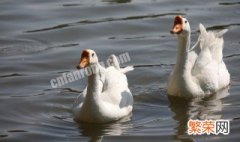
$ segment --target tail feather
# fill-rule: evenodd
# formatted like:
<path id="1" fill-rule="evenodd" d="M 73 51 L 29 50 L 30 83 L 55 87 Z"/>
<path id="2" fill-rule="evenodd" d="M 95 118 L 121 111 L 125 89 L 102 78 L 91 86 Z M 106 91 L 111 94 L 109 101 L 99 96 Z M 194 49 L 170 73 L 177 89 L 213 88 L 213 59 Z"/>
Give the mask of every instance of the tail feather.
<path id="1" fill-rule="evenodd" d="M 125 74 L 130 71 L 134 70 L 134 67 L 132 66 L 128 66 L 124 68 L 120 68 L 120 67 L 117 57 L 113 54 L 111 55 L 110 56 L 108 59 L 109 66 L 110 65 L 114 67 L 114 68 L 120 71 L 120 72 Z"/>
<path id="2" fill-rule="evenodd" d="M 228 29 L 224 29 L 220 31 L 215 34 L 218 38 L 222 38 L 224 34 L 228 32 Z"/>
<path id="3" fill-rule="evenodd" d="M 200 48 L 203 50 L 209 50 L 213 60 L 218 61 L 216 62 L 221 62 L 223 57 L 223 46 L 224 42 L 223 38 L 222 38 L 224 34 L 229 30 L 225 29 L 220 31 L 221 32 L 206 31 L 206 28 L 201 24 L 199 24 L 200 33 L 199 38 L 200 44 Z"/>
<path id="4" fill-rule="evenodd" d="M 133 71 L 134 69 L 134 67 L 132 66 L 128 66 L 124 68 L 121 68 L 120 71 L 125 74 L 130 71 Z"/>
<path id="5" fill-rule="evenodd" d="M 201 35 L 205 36 L 206 34 L 207 36 L 207 31 L 203 24 L 200 23 L 199 26 L 199 28 Z"/>
<path id="6" fill-rule="evenodd" d="M 109 56 L 108 61 L 109 65 L 115 67 L 118 71 L 120 68 L 120 66 L 117 58 L 116 55 L 113 54 Z"/>

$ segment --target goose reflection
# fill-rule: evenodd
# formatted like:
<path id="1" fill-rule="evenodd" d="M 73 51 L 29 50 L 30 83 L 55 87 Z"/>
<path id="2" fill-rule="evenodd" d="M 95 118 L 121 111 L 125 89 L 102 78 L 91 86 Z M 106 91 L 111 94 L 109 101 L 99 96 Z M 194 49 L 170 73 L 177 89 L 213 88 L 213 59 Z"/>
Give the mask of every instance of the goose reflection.
<path id="1" fill-rule="evenodd" d="M 169 107 L 174 114 L 173 119 L 177 121 L 178 121 L 178 125 L 176 128 L 177 132 L 176 133 L 176 139 L 181 140 L 186 139 L 186 137 L 189 141 L 189 139 L 186 134 L 187 130 L 187 123 L 189 119 L 201 119 L 199 120 L 211 119 L 213 120 L 222 119 L 222 115 L 223 103 L 222 99 L 228 96 L 229 92 L 228 93 L 229 88 L 226 88 L 211 96 L 212 97 L 202 98 L 186 99 L 177 97 L 169 96 L 168 97 L 169 103 L 170 101 Z"/>
<path id="2" fill-rule="evenodd" d="M 112 123 L 101 124 L 93 123 L 78 123 L 79 127 L 79 130 L 81 134 L 82 135 L 90 138 L 89 142 L 101 142 L 103 138 L 103 136 L 112 135 L 120 135 L 129 128 L 132 126 L 129 123 L 129 121 L 132 116 L 132 114 L 128 115 L 130 116 L 127 116 L 120 120 L 116 122 Z"/>

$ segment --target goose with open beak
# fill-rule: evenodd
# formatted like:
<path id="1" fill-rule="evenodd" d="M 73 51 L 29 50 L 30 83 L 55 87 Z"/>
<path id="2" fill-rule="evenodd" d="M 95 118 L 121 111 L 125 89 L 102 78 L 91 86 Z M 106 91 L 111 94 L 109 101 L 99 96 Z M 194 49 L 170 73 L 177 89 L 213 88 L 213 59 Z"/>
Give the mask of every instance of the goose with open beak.
<path id="1" fill-rule="evenodd" d="M 216 32 L 211 31 L 207 31 L 205 27 L 201 24 L 199 24 L 200 34 L 198 40 L 192 48 L 190 48 L 191 31 L 189 21 L 185 18 L 181 16 L 175 16 L 174 23 L 170 33 L 177 35 L 178 39 L 178 43 L 176 63 L 168 81 L 168 86 L 167 91 L 169 95 L 185 97 L 204 97 L 215 93 L 224 88 L 228 87 L 230 83 L 230 75 L 223 60 L 223 45 L 224 43 L 223 36 L 227 31 L 226 29 Z"/>
<path id="2" fill-rule="evenodd" d="M 116 68 L 117 67 L 112 66 L 105 68 L 99 64 L 97 54 L 92 49 L 87 49 L 82 52 L 80 62 L 77 66 L 78 69 L 82 69 L 88 67 L 92 70 L 92 74 L 88 76 L 88 84 L 85 90 L 78 97 L 75 102 L 73 106 L 73 112 L 74 120 L 76 121 L 94 123 L 104 123 L 116 121 L 127 116 L 131 114 L 133 107 L 133 97 L 128 87 L 128 83 L 126 75 Z"/>

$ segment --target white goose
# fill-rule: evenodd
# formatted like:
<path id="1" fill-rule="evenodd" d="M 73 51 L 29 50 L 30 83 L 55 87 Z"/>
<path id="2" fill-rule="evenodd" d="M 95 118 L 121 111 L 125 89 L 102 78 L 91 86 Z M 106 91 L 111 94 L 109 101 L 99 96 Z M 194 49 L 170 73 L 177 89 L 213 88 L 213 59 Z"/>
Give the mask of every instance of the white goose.
<path id="1" fill-rule="evenodd" d="M 208 95 L 213 94 L 222 89 L 226 87 L 230 84 L 230 75 L 227 69 L 223 60 L 223 53 L 222 55 L 224 41 L 223 36 L 227 31 L 226 29 L 219 32 L 206 31 L 205 27 L 201 24 L 199 25 L 200 33 L 197 43 L 190 49 L 190 42 L 191 32 L 189 23 L 187 19 L 180 16 L 176 16 L 173 27 L 171 31 L 172 34 L 177 34 L 178 38 L 178 50 L 177 61 L 173 71 L 170 76 L 167 90 L 169 95 L 179 96 L 186 97 L 203 97 Z"/>
<path id="2" fill-rule="evenodd" d="M 102 67 L 98 62 L 98 58 L 96 54 L 93 50 L 87 49 L 82 52 L 82 53 L 79 65 L 76 67 L 79 69 L 88 67 L 92 69 L 93 73 L 88 78 L 88 84 L 87 88 L 83 92 L 83 93 L 79 95 L 75 102 L 73 106 L 73 112 L 74 120 L 76 121 L 94 123 L 105 123 L 119 120 L 120 119 L 131 114 L 133 107 L 133 97 L 129 89 L 127 80 L 126 75 L 119 71 L 120 67 L 117 70 L 115 67 L 111 66 L 107 68 Z M 119 64 L 118 62 L 115 64 Z"/>

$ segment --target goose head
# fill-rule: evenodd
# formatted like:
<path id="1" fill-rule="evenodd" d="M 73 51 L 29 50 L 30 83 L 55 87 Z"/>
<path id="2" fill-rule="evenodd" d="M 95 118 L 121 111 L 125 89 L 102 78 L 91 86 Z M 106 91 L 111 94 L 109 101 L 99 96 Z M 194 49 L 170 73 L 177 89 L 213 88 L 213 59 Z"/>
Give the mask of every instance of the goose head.
<path id="1" fill-rule="evenodd" d="M 98 58 L 96 52 L 90 49 L 86 49 L 84 50 L 83 50 L 81 55 L 80 62 L 77 66 L 77 69 L 81 69 L 86 67 L 90 65 L 98 63 Z"/>
<path id="2" fill-rule="evenodd" d="M 187 19 L 181 16 L 176 16 L 174 22 L 174 24 L 170 32 L 172 34 L 177 34 L 179 36 L 185 36 L 191 32 L 190 25 Z"/>

